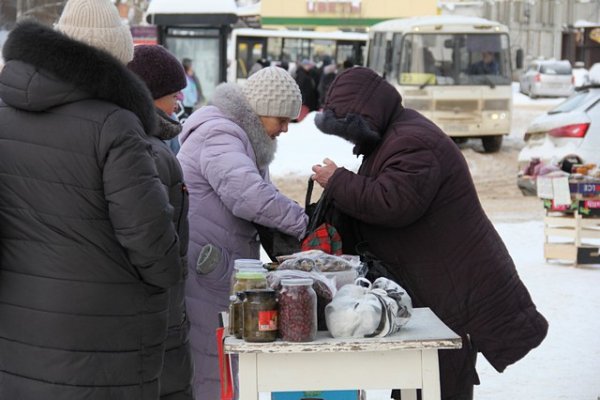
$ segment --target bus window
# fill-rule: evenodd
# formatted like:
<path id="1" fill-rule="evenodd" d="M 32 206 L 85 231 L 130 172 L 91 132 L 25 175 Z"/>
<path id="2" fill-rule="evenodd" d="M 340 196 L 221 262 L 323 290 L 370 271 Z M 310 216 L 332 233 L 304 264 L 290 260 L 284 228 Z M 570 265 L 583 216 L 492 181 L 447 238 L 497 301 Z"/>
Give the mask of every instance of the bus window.
<path id="1" fill-rule="evenodd" d="M 293 38 L 284 38 L 284 45 L 283 49 L 284 53 L 289 54 L 292 61 L 300 61 L 303 59 L 311 59 L 310 41 L 305 39 Z"/>
<path id="2" fill-rule="evenodd" d="M 340 65 L 347 60 L 352 60 L 354 65 L 362 65 L 368 35 L 364 33 L 336 31 L 332 32 L 277 30 L 242 28 L 237 28 L 232 31 L 230 45 L 228 51 L 231 62 L 231 67 L 228 71 L 228 80 L 245 79 L 257 59 L 264 58 L 270 61 L 272 65 L 288 64 L 290 73 L 294 71 L 296 63 L 306 59 L 318 64 L 327 56 L 332 58 Z M 263 47 L 254 45 L 259 42 Z"/>
<path id="3" fill-rule="evenodd" d="M 397 75 L 400 84 L 415 85 L 463 85 L 484 84 L 493 85 L 510 83 L 510 62 L 507 34 L 404 34 L 401 48 L 400 61 L 400 68 Z M 394 47 L 398 48 L 395 40 Z"/>
<path id="4" fill-rule="evenodd" d="M 267 40 L 267 58 L 270 60 L 277 60 L 281 61 L 285 58 L 283 48 L 283 39 L 275 37 L 268 37 Z"/>
<path id="5" fill-rule="evenodd" d="M 383 75 L 383 61 L 380 56 L 380 49 L 382 46 L 383 37 L 384 33 L 376 33 L 373 38 L 369 43 L 368 66 L 375 71 L 381 75 Z"/>
<path id="6" fill-rule="evenodd" d="M 261 38 L 239 38 L 236 49 L 237 61 L 237 78 L 247 78 L 249 72 L 258 59 L 265 58 L 265 39 Z"/>

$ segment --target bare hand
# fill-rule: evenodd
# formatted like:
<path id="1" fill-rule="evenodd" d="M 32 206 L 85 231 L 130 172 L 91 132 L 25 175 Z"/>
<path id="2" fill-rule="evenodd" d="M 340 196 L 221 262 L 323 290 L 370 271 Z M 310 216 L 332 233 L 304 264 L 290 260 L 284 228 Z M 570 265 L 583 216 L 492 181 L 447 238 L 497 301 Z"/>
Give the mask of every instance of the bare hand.
<path id="1" fill-rule="evenodd" d="M 315 173 L 310 177 L 325 189 L 330 178 L 338 167 L 333 161 L 328 158 L 324 158 L 323 165 L 317 164 L 312 167 L 312 171 Z"/>

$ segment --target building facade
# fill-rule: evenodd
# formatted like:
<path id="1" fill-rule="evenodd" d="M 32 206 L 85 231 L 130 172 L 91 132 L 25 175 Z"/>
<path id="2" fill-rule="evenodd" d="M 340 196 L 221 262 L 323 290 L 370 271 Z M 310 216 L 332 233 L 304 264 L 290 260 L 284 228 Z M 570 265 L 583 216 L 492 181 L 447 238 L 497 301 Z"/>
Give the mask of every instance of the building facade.
<path id="1" fill-rule="evenodd" d="M 576 61 L 583 61 L 588 68 L 594 62 L 600 61 L 588 56 L 584 56 L 585 51 L 579 50 L 575 47 L 589 46 L 589 41 L 584 41 L 586 26 L 600 26 L 600 0 L 464 0 L 439 0 L 441 14 L 474 15 L 498 21 L 508 26 L 511 32 L 511 46 L 514 55 L 519 48 L 523 50 L 525 66 L 529 60 L 541 57 L 546 58 L 569 59 L 572 64 Z"/>
<path id="2" fill-rule="evenodd" d="M 434 15 L 438 13 L 437 0 L 424 0 L 420 1 L 406 0 L 261 0 L 261 23 L 263 28 L 281 28 L 279 27 L 315 30 L 331 30 L 335 29 L 346 30 L 365 31 L 369 26 L 387 19 L 426 15 Z"/>

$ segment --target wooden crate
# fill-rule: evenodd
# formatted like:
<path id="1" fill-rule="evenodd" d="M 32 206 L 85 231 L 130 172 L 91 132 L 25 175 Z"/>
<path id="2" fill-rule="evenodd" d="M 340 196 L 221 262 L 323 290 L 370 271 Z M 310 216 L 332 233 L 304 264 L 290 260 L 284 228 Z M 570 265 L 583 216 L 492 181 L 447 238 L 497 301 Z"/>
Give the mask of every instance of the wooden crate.
<path id="1" fill-rule="evenodd" d="M 544 257 L 546 261 L 553 260 L 563 260 L 572 263 L 574 266 L 592 264 L 600 264 L 600 242 L 595 244 L 589 240 L 600 240 L 600 218 L 584 217 L 577 210 L 572 214 L 562 214 L 560 215 L 549 213 L 544 217 Z M 559 241 L 557 238 L 564 239 Z"/>

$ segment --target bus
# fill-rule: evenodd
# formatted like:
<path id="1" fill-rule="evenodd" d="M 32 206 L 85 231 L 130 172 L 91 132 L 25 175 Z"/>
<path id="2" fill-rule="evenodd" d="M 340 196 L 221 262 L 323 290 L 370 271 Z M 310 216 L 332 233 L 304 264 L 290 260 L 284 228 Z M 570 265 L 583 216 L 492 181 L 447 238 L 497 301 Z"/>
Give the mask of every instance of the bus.
<path id="1" fill-rule="evenodd" d="M 273 66 L 287 61 L 292 73 L 297 62 L 307 58 L 318 65 L 326 55 L 331 57 L 332 61 L 340 65 L 345 61 L 350 61 L 354 65 L 362 65 L 365 59 L 366 45 L 368 37 L 367 33 L 334 31 L 327 32 L 273 29 L 237 28 L 232 31 L 230 40 L 228 81 L 233 82 L 245 81 L 253 65 L 260 59 L 269 60 Z"/>
<path id="2" fill-rule="evenodd" d="M 481 139 L 485 152 L 497 152 L 501 148 L 503 136 L 510 133 L 512 101 L 512 73 L 509 34 L 508 28 L 500 23 L 481 18 L 460 16 L 432 16 L 390 20 L 373 25 L 369 31 L 367 65 L 385 78 L 398 89 L 403 98 L 404 105 L 417 110 L 433 121 L 459 144 L 472 138 Z"/>

